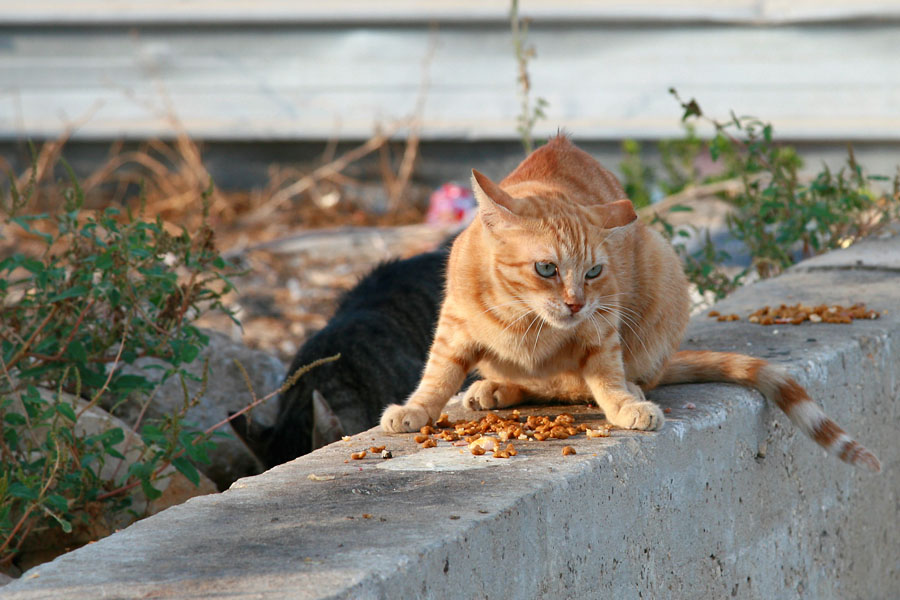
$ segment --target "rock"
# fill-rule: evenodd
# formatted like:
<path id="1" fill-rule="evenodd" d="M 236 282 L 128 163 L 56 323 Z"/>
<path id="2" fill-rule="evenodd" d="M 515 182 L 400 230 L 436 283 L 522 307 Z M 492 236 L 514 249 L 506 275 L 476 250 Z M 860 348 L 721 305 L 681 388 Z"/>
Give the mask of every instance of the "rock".
<path id="1" fill-rule="evenodd" d="M 152 515 L 174 505 L 180 504 L 192 497 L 217 492 L 215 484 L 204 475 L 200 474 L 200 482 L 197 487 L 173 467 L 165 468 L 154 483 L 154 487 L 163 493 L 160 497 L 149 502 L 139 487 L 131 494 L 132 502 L 128 509 L 112 513 L 107 512 L 108 506 L 101 502 L 88 503 L 72 520 L 73 530 L 68 534 L 57 528 L 48 529 L 37 535 L 33 534 L 25 543 L 16 559 L 16 565 L 23 571 L 35 565 L 48 561 L 65 552 L 106 536 L 129 525 L 140 517 Z M 145 445 L 139 436 L 133 433 L 126 423 L 97 406 L 92 406 L 80 414 L 88 403 L 63 392 L 63 401 L 70 403 L 80 415 L 73 429 L 77 437 L 84 437 L 96 434 L 115 428 L 121 428 L 125 434 L 125 439 L 113 447 L 126 458 L 122 459 L 107 456 L 99 474 L 101 479 L 123 482 L 130 466 L 141 454 Z M 56 392 L 44 389 L 39 389 L 42 398 L 49 402 L 56 402 Z M 33 431 L 39 441 L 47 432 L 39 428 Z"/>
<path id="2" fill-rule="evenodd" d="M 240 370 L 233 361 L 238 360 L 244 367 L 258 398 L 276 390 L 284 381 L 286 369 L 279 359 L 264 352 L 248 348 L 215 331 L 203 330 L 210 338 L 209 344 L 189 367 L 189 371 L 200 377 L 205 359 L 209 359 L 206 391 L 197 404 L 187 412 L 185 420 L 200 429 L 206 429 L 226 419 L 229 411 L 233 412 L 241 409 L 251 402 L 251 396 Z M 217 448 L 210 453 L 211 463 L 195 465 L 223 491 L 239 478 L 260 473 L 262 469 L 257 460 L 238 439 L 217 437 Z M 157 390 L 144 418 L 159 418 L 179 411 L 184 403 L 184 393 L 179 378 L 170 378 Z M 149 379 L 158 378 L 162 371 L 146 367 L 163 363 L 154 359 L 139 359 L 122 370 L 126 373 L 140 374 Z M 273 398 L 252 410 L 255 419 L 264 423 L 273 423 L 277 414 L 277 399 Z M 127 403 L 116 410 L 116 415 L 133 425 L 140 413 L 141 406 L 137 403 Z M 202 388 L 199 381 L 184 380 L 189 394 L 192 398 Z M 231 429 L 226 425 L 219 430 L 231 435 Z"/>

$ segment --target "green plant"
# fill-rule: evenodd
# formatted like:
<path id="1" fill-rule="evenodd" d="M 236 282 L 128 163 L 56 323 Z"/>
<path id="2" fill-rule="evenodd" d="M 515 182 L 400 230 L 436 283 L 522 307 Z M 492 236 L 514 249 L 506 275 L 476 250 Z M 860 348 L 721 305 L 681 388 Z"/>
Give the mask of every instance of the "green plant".
<path id="1" fill-rule="evenodd" d="M 676 252 L 682 260 L 687 278 L 696 285 L 701 295 L 711 291 L 717 299 L 722 299 L 739 286 L 746 275 L 746 270 L 742 270 L 732 276 L 722 268 L 722 264 L 731 258 L 728 253 L 717 248 L 712 240 L 708 229 L 703 231 L 704 243 L 699 249 L 692 253 L 687 250 L 683 240 L 701 232 L 695 227 L 676 227 L 668 219 L 655 212 L 650 224 L 657 226 L 660 231 L 672 244 Z M 675 205 L 669 208 L 670 212 L 693 211 L 691 207 Z"/>
<path id="2" fill-rule="evenodd" d="M 518 92 L 520 103 L 520 111 L 517 117 L 517 129 L 526 154 L 530 154 L 534 148 L 533 133 L 534 127 L 538 120 L 546 116 L 544 110 L 549 104 L 543 97 L 536 98 L 535 105 L 531 107 L 531 82 L 528 70 L 528 61 L 536 57 L 535 47 L 526 45 L 526 41 L 528 29 L 528 21 L 520 18 L 519 13 L 518 0 L 511 0 L 510 18 L 512 37 L 518 72 Z"/>
<path id="3" fill-rule="evenodd" d="M 622 149 L 624 157 L 619 166 L 622 174 L 623 186 L 627 196 L 631 200 L 636 208 L 642 208 L 650 205 L 654 199 L 655 173 L 653 168 L 646 164 L 642 156 L 642 149 L 640 143 L 635 140 L 627 139 L 622 142 Z"/>
<path id="4" fill-rule="evenodd" d="M 872 181 L 885 181 L 886 177 L 866 175 L 850 149 L 846 165 L 835 172 L 826 167 L 809 181 L 800 176 L 802 162 L 794 148 L 774 143 L 772 125 L 753 117 L 739 117 L 732 113 L 730 120 L 723 122 L 705 116 L 696 100 L 683 101 L 673 88 L 672 93 L 684 109 L 683 120 L 702 119 L 714 127 L 715 135 L 708 145 L 713 161 L 726 156 L 741 183 L 738 195 L 728 199 L 736 210 L 726 218 L 730 232 L 745 244 L 751 254 L 754 267 L 762 278 L 777 274 L 798 260 L 832 248 L 844 247 L 880 229 L 900 216 L 899 180 L 895 178 L 893 195 L 882 194 L 872 187 Z"/>
<path id="5" fill-rule="evenodd" d="M 73 174 L 59 207 L 51 213 L 28 214 L 29 202 L 36 189 L 37 169 L 35 164 L 24 187 L 10 173 L 0 205 L 5 229 L 19 228 L 20 238 L 31 238 L 35 252 L 16 252 L 0 260 L 0 453 L 4 462 L 0 474 L 0 566 L 12 560 L 27 538 L 53 528 L 71 531 L 74 522 L 87 519 L 86 507 L 101 505 L 114 511 L 130 510 L 132 490 L 141 489 L 148 500 L 160 496 L 155 484 L 169 463 L 195 484 L 200 480 L 194 463 L 204 463 L 213 443 L 209 432 L 199 432 L 183 422 L 184 412 L 198 400 L 185 395 L 184 410 L 159 422 L 134 423 L 145 445 L 129 468 L 105 477 L 102 467 L 112 459 L 124 458 L 119 446 L 127 437 L 121 426 L 90 434 L 80 431 L 75 421 L 97 403 L 115 406 L 125 401 L 150 403 L 155 383 L 146 375 L 124 374 L 120 367 L 143 357 L 157 358 L 161 373 L 151 378 L 190 377 L 185 368 L 209 341 L 190 321 L 209 309 L 224 310 L 222 295 L 232 287 L 228 277 L 234 272 L 216 251 L 213 232 L 205 222 L 193 235 L 186 230 L 171 234 L 163 222 L 113 208 L 97 211 L 83 210 L 84 195 Z M 212 189 L 211 184 L 203 197 L 205 215 Z"/>

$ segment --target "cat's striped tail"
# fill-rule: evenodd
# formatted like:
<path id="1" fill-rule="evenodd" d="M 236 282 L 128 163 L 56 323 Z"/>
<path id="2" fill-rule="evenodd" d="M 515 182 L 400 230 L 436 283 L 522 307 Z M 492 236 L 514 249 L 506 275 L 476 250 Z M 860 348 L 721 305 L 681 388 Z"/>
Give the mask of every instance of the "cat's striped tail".
<path id="1" fill-rule="evenodd" d="M 741 354 L 709 351 L 680 351 L 675 354 L 668 363 L 658 384 L 713 382 L 731 382 L 758 389 L 769 400 L 781 408 L 794 424 L 830 453 L 851 464 L 863 467 L 876 473 L 881 470 L 880 462 L 874 454 L 852 438 L 816 404 L 811 399 L 805 389 L 778 367 L 764 360 Z"/>

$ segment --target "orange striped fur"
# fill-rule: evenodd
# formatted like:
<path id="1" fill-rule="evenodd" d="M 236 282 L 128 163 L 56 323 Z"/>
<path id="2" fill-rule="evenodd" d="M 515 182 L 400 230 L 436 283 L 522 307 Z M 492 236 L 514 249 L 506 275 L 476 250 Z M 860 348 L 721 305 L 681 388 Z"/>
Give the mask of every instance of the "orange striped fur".
<path id="1" fill-rule="evenodd" d="M 760 390 L 768 400 L 775 404 L 806 434 L 830 453 L 849 463 L 864 467 L 874 472 L 880 471 L 880 462 L 874 454 L 852 438 L 811 399 L 804 388 L 780 369 L 764 360 L 740 354 L 708 351 L 679 351 L 672 357 L 658 383 L 665 384 L 703 382 L 732 382 Z"/>
<path id="2" fill-rule="evenodd" d="M 575 402 L 593 398 L 613 425 L 627 429 L 656 430 L 664 424 L 663 412 L 643 394 L 657 384 L 727 380 L 759 389 L 815 441 L 845 461 L 878 471 L 879 460 L 822 413 L 801 387 L 778 368 L 762 360 L 742 355 L 710 352 L 677 352 L 689 317 L 688 284 L 679 259 L 664 238 L 637 219 L 632 205 L 615 176 L 562 135 L 534 152 L 498 185 L 474 170 L 473 187 L 480 209 L 474 221 L 454 240 L 447 271 L 447 288 L 429 358 L 419 385 L 404 405 L 389 405 L 380 422 L 387 432 L 414 431 L 435 419 L 472 369 L 484 378 L 469 387 L 462 402 L 471 410 L 501 408 L 532 399 L 551 399 Z"/>

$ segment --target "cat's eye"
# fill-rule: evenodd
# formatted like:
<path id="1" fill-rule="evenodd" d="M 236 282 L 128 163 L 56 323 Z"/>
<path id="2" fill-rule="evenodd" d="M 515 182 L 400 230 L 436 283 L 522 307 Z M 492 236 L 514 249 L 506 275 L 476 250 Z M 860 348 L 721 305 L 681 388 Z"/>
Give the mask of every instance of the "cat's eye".
<path id="1" fill-rule="evenodd" d="M 597 277 L 601 274 L 603 268 L 603 264 L 598 264 L 591 268 L 585 275 L 585 279 L 593 279 Z"/>
<path id="2" fill-rule="evenodd" d="M 535 263 L 535 269 L 537 273 L 541 276 L 546 278 L 553 277 L 557 272 L 557 267 L 554 263 L 550 262 L 539 262 L 541 261 Z"/>

